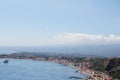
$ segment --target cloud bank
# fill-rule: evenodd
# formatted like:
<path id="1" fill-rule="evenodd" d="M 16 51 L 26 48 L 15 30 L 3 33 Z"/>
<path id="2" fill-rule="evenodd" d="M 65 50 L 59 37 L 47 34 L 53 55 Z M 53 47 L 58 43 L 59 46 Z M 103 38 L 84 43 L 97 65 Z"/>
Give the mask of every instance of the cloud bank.
<path id="1" fill-rule="evenodd" d="M 78 33 L 70 33 L 66 32 L 66 33 L 59 34 L 53 37 L 53 38 L 57 43 L 70 44 L 98 44 L 113 43 L 120 43 L 120 36 L 114 35 L 115 34 L 105 35 L 107 36 L 103 35 L 94 35 L 90 34 Z"/>

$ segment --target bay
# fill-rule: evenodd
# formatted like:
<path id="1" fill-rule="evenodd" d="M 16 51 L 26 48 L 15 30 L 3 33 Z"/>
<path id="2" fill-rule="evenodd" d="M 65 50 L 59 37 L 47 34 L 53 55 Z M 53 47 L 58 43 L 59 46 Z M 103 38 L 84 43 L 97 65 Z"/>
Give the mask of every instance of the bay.
<path id="1" fill-rule="evenodd" d="M 0 59 L 0 79 L 3 80 L 80 80 L 78 79 L 73 79 L 75 78 L 70 79 L 69 77 L 71 76 L 75 76 L 79 77 L 84 78 L 87 76 L 81 73 L 77 73 L 75 72 L 76 70 L 74 67 L 64 66 L 63 65 L 52 62 L 41 61 L 27 60 L 11 59 L 9 59 L 9 63 L 7 64 L 5 64 L 3 63 L 4 59 Z"/>

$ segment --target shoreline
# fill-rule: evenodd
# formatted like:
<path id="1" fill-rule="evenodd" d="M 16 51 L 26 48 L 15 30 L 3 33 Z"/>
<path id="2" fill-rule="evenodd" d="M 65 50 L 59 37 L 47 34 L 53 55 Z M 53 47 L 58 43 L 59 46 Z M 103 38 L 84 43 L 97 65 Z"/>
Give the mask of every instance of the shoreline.
<path id="1" fill-rule="evenodd" d="M 60 64 L 64 64 L 62 65 L 74 67 L 76 68 L 76 72 L 79 72 L 86 75 L 86 78 L 82 80 L 117 80 L 115 79 L 114 79 L 108 75 L 102 72 L 100 72 L 88 69 L 86 66 L 79 66 L 74 63 L 67 60 L 62 59 L 64 60 L 60 59 L 62 60 L 60 60 L 56 58 L 50 58 L 47 60 L 43 58 L 22 58 L 25 60 L 29 60 L 42 61 L 54 62 Z M 6 58 L 9 59 L 19 59 L 20 61 L 20 58 Z M 5 58 L 0 58 L 1 59 L 7 59 Z"/>
<path id="2" fill-rule="evenodd" d="M 30 59 L 24 59 L 12 58 L 0 58 L 0 60 L 3 60 L 4 65 L 5 64 L 7 63 L 4 63 L 4 60 L 9 60 L 7 61 L 14 60 L 22 60 L 33 61 L 42 62 L 46 62 L 56 64 L 63 66 L 70 67 L 74 69 L 75 69 L 75 74 L 77 70 L 75 66 L 67 65 L 59 63 L 54 61 L 42 60 Z M 87 74 L 81 73 L 83 72 L 77 72 L 83 75 L 86 75 L 84 77 L 80 77 L 72 75 L 67 78 L 73 79 L 72 78 L 76 79 L 80 80 L 78 79 L 82 80 L 86 80 Z M 9 63 L 8 62 L 8 64 L 9 64 Z"/>

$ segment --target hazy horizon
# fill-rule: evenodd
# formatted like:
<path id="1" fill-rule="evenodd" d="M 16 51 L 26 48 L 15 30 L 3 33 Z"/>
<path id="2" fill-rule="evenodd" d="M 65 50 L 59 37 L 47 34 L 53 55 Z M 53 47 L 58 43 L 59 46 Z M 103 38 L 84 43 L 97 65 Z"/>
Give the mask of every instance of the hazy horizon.
<path id="1" fill-rule="evenodd" d="M 22 47 L 18 46 L 10 47 L 11 46 L 7 47 L 0 47 L 0 54 L 14 53 L 18 52 L 17 53 L 25 52 L 30 53 L 28 52 L 33 53 L 42 54 L 40 53 L 49 54 L 54 54 L 52 55 L 57 54 L 73 54 L 78 55 L 76 54 L 80 55 L 84 55 L 95 56 L 102 56 L 106 57 L 104 56 L 111 57 L 120 57 L 120 53 L 119 55 L 120 49 L 120 45 L 118 44 L 114 45 L 98 45 L 90 46 L 92 45 L 86 46 L 46 46 L 42 47 L 38 46 L 34 47 L 36 46 L 23 46 L 25 47 L 21 46 Z"/>

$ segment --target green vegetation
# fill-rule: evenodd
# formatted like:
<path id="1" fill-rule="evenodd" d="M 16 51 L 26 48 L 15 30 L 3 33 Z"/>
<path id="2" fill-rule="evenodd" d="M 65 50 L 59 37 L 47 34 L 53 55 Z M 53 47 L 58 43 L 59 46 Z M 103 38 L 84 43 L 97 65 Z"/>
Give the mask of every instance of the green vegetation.
<path id="1" fill-rule="evenodd" d="M 92 64 L 93 65 L 88 68 L 99 71 L 104 71 L 105 70 L 105 66 L 104 65 L 105 59 L 93 59 L 95 60 L 91 60 Z"/>
<path id="2" fill-rule="evenodd" d="M 120 79 L 120 58 L 115 58 L 113 59 L 97 59 L 90 61 L 92 62 L 92 66 L 89 67 L 89 68 L 94 70 L 99 71 L 105 72 L 110 75 L 114 78 L 116 78 Z"/>
<path id="3" fill-rule="evenodd" d="M 116 78 L 120 79 L 120 58 L 116 58 L 109 60 L 109 61 L 105 68 L 105 71 L 109 73 L 108 74 L 114 77 L 115 78 Z"/>

